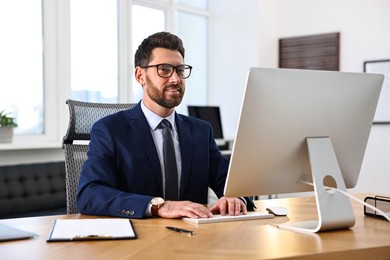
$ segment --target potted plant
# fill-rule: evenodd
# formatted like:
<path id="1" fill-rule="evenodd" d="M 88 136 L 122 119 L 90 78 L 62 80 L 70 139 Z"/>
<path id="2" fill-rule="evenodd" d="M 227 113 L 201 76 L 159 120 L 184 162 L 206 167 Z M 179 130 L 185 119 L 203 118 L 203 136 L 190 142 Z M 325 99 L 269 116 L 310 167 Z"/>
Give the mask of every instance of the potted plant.
<path id="1" fill-rule="evenodd" d="M 3 111 L 0 112 L 0 143 L 11 143 L 13 138 L 13 133 L 14 127 L 17 127 L 17 125 L 13 117 L 10 116 L 10 113 L 6 113 L 4 109 Z"/>

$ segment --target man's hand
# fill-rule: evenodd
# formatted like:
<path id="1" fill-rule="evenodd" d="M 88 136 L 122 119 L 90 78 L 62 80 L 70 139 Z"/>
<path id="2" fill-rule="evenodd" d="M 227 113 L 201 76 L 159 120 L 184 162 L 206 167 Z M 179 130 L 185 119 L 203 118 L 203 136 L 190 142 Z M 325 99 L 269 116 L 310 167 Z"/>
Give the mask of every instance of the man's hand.
<path id="1" fill-rule="evenodd" d="M 213 215 L 209 209 L 203 205 L 201 204 L 195 203 L 188 201 L 165 201 L 164 205 L 159 209 L 158 214 L 160 217 L 165 218 L 179 218 L 183 217 L 196 218 L 205 218 L 212 217 Z"/>
<path id="2" fill-rule="evenodd" d="M 241 199 L 237 198 L 231 198 L 221 197 L 217 202 L 217 203 L 210 208 L 211 212 L 215 213 L 219 212 L 222 215 L 238 215 L 242 212 L 243 214 L 247 214 L 247 208 L 245 204 Z"/>

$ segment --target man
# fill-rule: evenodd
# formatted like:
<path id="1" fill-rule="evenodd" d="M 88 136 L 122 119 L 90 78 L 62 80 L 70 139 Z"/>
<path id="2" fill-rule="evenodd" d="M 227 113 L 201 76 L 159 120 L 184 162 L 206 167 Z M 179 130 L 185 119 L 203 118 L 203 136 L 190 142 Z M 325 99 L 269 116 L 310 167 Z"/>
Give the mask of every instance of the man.
<path id="1" fill-rule="evenodd" d="M 144 97 L 134 108 L 108 116 L 95 123 L 91 132 L 91 141 L 89 147 L 88 158 L 84 164 L 80 178 L 77 205 L 81 213 L 86 214 L 141 218 L 151 216 L 157 216 L 165 218 L 178 218 L 182 217 L 199 218 L 212 217 L 214 213 L 236 215 L 247 212 L 246 204 L 253 205 L 238 198 L 224 198 L 223 192 L 228 166 L 228 160 L 222 156 L 214 140 L 211 126 L 206 122 L 193 118 L 177 114 L 174 108 L 180 104 L 185 92 L 185 79 L 189 77 L 192 67 L 184 63 L 184 49 L 181 39 L 174 35 L 166 32 L 161 32 L 150 36 L 141 43 L 135 55 L 135 79 L 143 86 Z M 169 163 L 165 162 L 165 138 L 159 123 L 164 119 L 168 120 L 168 134 L 173 136 L 174 156 L 174 166 L 170 169 L 165 168 Z M 209 210 L 206 206 L 208 195 L 208 186 L 214 191 L 220 199 Z M 166 179 L 174 171 L 176 187 L 174 200 L 169 197 L 171 181 Z"/>

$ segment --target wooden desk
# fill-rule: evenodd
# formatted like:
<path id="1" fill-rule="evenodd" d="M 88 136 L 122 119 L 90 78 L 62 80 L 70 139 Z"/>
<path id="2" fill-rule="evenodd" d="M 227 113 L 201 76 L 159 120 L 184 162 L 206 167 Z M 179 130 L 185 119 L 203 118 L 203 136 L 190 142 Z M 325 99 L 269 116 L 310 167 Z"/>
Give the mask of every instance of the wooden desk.
<path id="1" fill-rule="evenodd" d="M 289 220 L 298 221 L 315 219 L 316 214 L 315 201 L 313 197 L 305 198 L 281 199 L 256 201 L 258 208 L 263 211 L 266 206 L 274 205 L 285 206 L 289 209 L 289 216 L 270 219 L 195 225 L 176 219 L 154 219 L 132 220 L 138 236 L 137 240 L 95 241 L 59 242 L 46 243 L 46 239 L 53 220 L 59 218 L 67 219 L 88 218 L 94 217 L 81 215 L 67 215 L 0 220 L 0 222 L 21 229 L 38 233 L 39 237 L 33 239 L 5 242 L 0 242 L 0 259 L 65 259 L 69 260 L 84 259 L 217 259 L 274 259 L 278 258 L 305 259 L 390 259 L 390 222 L 363 216 L 363 205 L 353 202 L 356 218 L 356 225 L 350 229 L 314 234 L 303 234 L 278 229 L 275 225 Z M 194 230 L 196 234 L 191 236 L 167 230 L 165 225 L 170 225 Z"/>

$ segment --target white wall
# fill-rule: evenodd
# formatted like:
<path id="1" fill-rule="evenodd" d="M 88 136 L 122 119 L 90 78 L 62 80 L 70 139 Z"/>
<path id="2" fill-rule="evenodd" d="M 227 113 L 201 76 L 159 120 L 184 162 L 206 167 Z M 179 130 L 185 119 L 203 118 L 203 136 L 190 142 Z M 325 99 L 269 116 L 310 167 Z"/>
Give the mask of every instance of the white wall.
<path id="1" fill-rule="evenodd" d="M 278 38 L 334 32 L 340 32 L 341 36 L 340 65 L 341 71 L 363 72 L 363 61 L 381 59 L 390 59 L 390 0 L 277 0 L 239 1 L 229 0 L 227 6 L 214 6 L 221 9 L 217 12 L 212 25 L 212 44 L 217 44 L 220 48 L 217 55 L 211 54 L 211 59 L 215 58 L 212 64 L 216 71 L 211 79 L 210 104 L 219 104 L 222 108 L 224 130 L 229 137 L 234 137 L 245 79 L 245 72 L 250 66 L 277 67 L 278 53 Z M 358 185 L 353 191 L 362 192 L 368 191 L 389 194 L 390 172 L 390 125 L 373 125 Z M 221 59 L 220 53 L 225 53 L 226 59 Z M 234 67 L 225 64 L 237 64 Z M 258 55 L 255 60 L 254 55 Z"/>
<path id="2" fill-rule="evenodd" d="M 236 126 L 239 115 L 242 96 L 247 72 L 249 67 L 254 67 L 259 66 L 259 47 L 260 43 L 259 36 L 259 6 L 258 1 L 248 0 L 222 0 L 210 0 L 211 15 L 210 28 L 210 52 L 209 56 L 210 62 L 209 89 L 209 105 L 219 105 L 221 110 L 224 134 L 226 138 L 233 138 L 236 130 Z"/>
<path id="3" fill-rule="evenodd" d="M 64 161 L 65 159 L 64 150 L 60 148 L 60 145 L 56 145 L 56 147 L 44 148 L 45 149 L 39 148 L 27 148 L 7 150 L 0 150 L 0 165 L 6 165 L 25 164 L 41 162 L 47 162 Z"/>
<path id="4" fill-rule="evenodd" d="M 363 71 L 363 62 L 367 60 L 377 59 L 390 58 L 390 32 L 389 28 L 390 24 L 390 2 L 386 0 L 329 0 L 325 1 L 317 0 L 296 0 L 292 1 L 280 0 L 276 0 L 276 7 L 277 12 L 275 15 L 277 21 L 275 28 L 279 37 L 283 37 L 331 32 L 341 32 L 340 66 L 342 71 L 350 71 L 359 72 Z"/>

